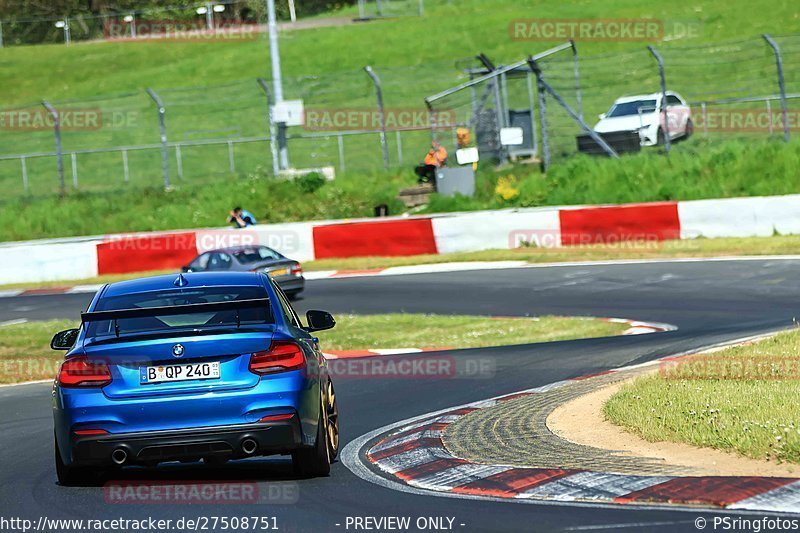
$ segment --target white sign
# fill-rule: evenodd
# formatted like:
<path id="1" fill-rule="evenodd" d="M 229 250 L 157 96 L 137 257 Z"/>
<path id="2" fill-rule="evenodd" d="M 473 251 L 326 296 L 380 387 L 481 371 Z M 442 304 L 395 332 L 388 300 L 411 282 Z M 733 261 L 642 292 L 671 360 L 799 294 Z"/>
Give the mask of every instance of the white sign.
<path id="1" fill-rule="evenodd" d="M 524 140 L 524 134 L 522 128 L 515 127 L 513 128 L 502 128 L 500 131 L 501 144 L 504 146 L 517 145 L 522 145 Z"/>
<path id="2" fill-rule="evenodd" d="M 301 126 L 305 124 L 304 108 L 304 104 L 302 100 L 287 100 L 276 104 L 272 107 L 273 119 L 275 123 L 284 123 L 288 126 Z"/>
<path id="3" fill-rule="evenodd" d="M 475 163 L 479 161 L 479 155 L 478 148 L 474 147 L 466 148 L 460 149 L 456 151 L 456 157 L 458 165 L 463 165 Z"/>

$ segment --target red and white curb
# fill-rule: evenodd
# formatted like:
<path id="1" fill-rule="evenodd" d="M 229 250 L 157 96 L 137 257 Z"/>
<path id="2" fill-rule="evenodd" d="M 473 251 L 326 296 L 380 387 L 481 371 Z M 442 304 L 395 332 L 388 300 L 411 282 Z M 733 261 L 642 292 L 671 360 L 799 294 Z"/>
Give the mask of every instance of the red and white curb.
<path id="1" fill-rule="evenodd" d="M 364 479 L 397 490 L 446 496 L 538 503 L 617 504 L 696 506 L 745 511 L 766 511 L 784 513 L 800 513 L 800 478 L 709 476 L 691 476 L 687 477 L 630 475 L 558 468 L 525 468 L 506 465 L 479 464 L 452 455 L 443 445 L 442 435 L 448 426 L 467 414 L 516 398 L 542 393 L 591 376 L 584 376 L 428 414 L 378 429 L 351 442 L 342 451 L 342 462 L 353 472 Z M 599 374 L 607 374 L 660 364 L 660 359 L 647 363 L 610 370 Z M 754 341 L 752 337 L 737 342 Z M 681 354 L 670 359 L 690 354 Z"/>

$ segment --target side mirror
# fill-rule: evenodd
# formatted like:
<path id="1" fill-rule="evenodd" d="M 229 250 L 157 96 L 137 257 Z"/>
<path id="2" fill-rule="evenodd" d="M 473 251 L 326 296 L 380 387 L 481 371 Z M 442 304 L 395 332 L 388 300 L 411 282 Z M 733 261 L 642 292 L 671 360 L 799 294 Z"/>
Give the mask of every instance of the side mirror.
<path id="1" fill-rule="evenodd" d="M 185 273 L 189 273 L 192 271 L 190 266 L 183 266 L 181 269 L 182 272 Z"/>
<path id="2" fill-rule="evenodd" d="M 606 113 L 602 113 L 598 115 L 598 118 L 601 120 L 605 119 L 607 117 Z"/>
<path id="3" fill-rule="evenodd" d="M 78 329 L 68 329 L 55 334 L 51 341 L 50 346 L 52 350 L 68 350 L 73 347 L 78 337 L 79 331 Z"/>
<path id="4" fill-rule="evenodd" d="M 311 332 L 327 330 L 332 329 L 336 323 L 332 315 L 328 312 L 316 310 L 311 310 L 306 313 L 306 316 L 308 324 L 306 331 Z"/>

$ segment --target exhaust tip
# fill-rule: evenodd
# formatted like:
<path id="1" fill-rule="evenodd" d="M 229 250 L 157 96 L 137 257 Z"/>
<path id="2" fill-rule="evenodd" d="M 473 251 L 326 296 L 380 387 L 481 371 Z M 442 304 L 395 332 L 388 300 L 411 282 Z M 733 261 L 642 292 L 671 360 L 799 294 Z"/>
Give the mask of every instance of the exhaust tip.
<path id="1" fill-rule="evenodd" d="M 252 455 L 256 452 L 258 448 L 258 444 L 255 440 L 251 439 L 245 439 L 242 443 L 241 448 L 244 454 L 248 455 Z"/>
<path id="2" fill-rule="evenodd" d="M 127 462 L 128 454 L 126 450 L 122 448 L 117 448 L 112 454 L 112 461 L 117 465 L 122 465 Z"/>

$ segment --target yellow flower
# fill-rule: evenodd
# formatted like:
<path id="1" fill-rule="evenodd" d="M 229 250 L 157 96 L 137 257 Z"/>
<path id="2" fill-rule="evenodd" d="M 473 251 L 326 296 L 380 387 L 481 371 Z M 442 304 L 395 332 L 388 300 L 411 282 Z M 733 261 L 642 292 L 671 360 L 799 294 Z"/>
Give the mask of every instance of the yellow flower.
<path id="1" fill-rule="evenodd" d="M 518 181 L 515 175 L 511 174 L 504 176 L 502 176 L 498 179 L 495 190 L 496 194 L 506 201 L 512 200 L 519 195 L 519 191 L 516 187 Z"/>

